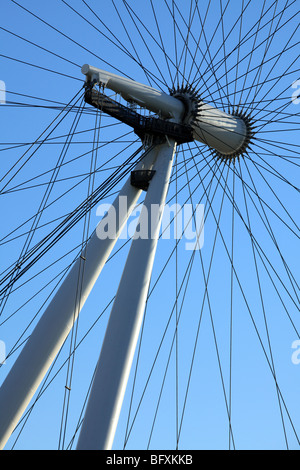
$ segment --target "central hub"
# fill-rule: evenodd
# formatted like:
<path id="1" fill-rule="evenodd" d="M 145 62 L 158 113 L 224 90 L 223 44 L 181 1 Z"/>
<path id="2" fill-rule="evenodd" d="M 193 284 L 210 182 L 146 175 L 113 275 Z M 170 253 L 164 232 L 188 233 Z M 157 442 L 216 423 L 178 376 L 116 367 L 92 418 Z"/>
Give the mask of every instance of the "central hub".
<path id="1" fill-rule="evenodd" d="M 232 116 L 235 116 L 241 120 L 244 124 L 246 132 L 243 143 L 236 151 L 226 155 L 221 153 L 216 150 L 212 153 L 219 159 L 230 161 L 234 162 L 236 158 L 243 157 L 247 152 L 249 148 L 252 139 L 254 135 L 254 131 L 253 120 L 250 115 L 245 112 L 239 111 L 232 111 Z"/>

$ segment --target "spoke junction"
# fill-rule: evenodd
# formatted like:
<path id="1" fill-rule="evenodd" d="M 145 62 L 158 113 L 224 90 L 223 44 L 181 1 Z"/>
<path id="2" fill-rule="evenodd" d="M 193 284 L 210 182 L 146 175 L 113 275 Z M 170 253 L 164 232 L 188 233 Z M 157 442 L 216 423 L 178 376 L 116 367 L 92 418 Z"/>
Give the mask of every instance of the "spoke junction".
<path id="1" fill-rule="evenodd" d="M 98 449 L 111 449 L 142 323 L 157 244 L 162 212 L 168 190 L 174 156 L 177 144 L 190 142 L 195 140 L 208 145 L 217 157 L 231 161 L 246 152 L 252 133 L 250 120 L 242 114 L 235 113 L 231 115 L 218 110 L 203 102 L 195 89 L 188 87 L 170 91 L 170 95 L 131 80 L 95 68 L 85 64 L 81 71 L 86 75 L 85 92 L 85 101 L 95 107 L 132 127 L 141 140 L 152 148 L 153 156 L 152 165 L 131 173 L 131 184 L 140 190 L 145 189 L 147 193 L 144 203 L 151 235 L 146 239 L 134 238 L 132 243 L 112 309 L 94 378 L 90 395 L 77 446 L 79 450 Z M 131 106 L 124 106 L 94 88 L 95 85 L 113 90 L 129 103 L 140 106 L 156 115 L 145 117 L 133 110 Z M 154 204 L 160 208 L 160 213 L 157 218 L 148 217 Z"/>
<path id="2" fill-rule="evenodd" d="M 196 141 L 206 144 L 212 152 L 214 158 L 224 160 L 230 163 L 246 153 L 253 134 L 251 118 L 237 111 L 228 114 L 203 102 L 196 89 L 189 86 L 169 90 L 169 95 L 161 91 L 134 81 L 84 64 L 81 72 L 86 76 L 84 97 L 85 102 L 131 127 L 142 141 L 146 151 L 110 209 L 119 212 L 124 195 L 130 201 L 113 239 L 102 240 L 98 236 L 100 226 L 105 227 L 108 215 L 103 218 L 87 245 L 84 254 L 80 256 L 66 279 L 49 305 L 3 385 L 0 394 L 0 401 L 9 401 L 10 406 L 3 410 L 0 420 L 0 441 L 3 446 L 19 420 L 40 383 L 67 337 L 107 259 L 142 190 L 147 192 L 143 206 L 149 219 L 147 225 L 149 229 L 147 238 L 133 237 L 132 243 L 112 309 L 78 443 L 78 449 L 107 449 L 111 448 L 143 318 L 164 207 L 168 190 L 177 145 Z M 110 98 L 97 89 L 96 85 L 103 90 L 107 88 L 120 95 L 129 105 L 124 105 Z M 74 286 L 84 263 L 80 303 L 75 297 Z M 138 106 L 150 112 L 149 116 L 145 117 L 133 108 Z M 24 374 L 24 364 L 32 364 L 30 373 Z M 160 207 L 156 217 L 152 217 L 152 206 Z M 41 349 L 41 338 L 47 338 Z"/>

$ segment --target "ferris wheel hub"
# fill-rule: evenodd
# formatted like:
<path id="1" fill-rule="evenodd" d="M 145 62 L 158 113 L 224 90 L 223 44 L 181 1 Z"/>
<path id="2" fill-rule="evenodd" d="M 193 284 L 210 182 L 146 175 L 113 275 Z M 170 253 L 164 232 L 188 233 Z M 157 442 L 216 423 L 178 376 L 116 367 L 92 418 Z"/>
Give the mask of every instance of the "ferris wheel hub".
<path id="1" fill-rule="evenodd" d="M 81 69 L 86 78 L 86 86 L 91 88 L 96 84 L 109 89 L 122 96 L 123 99 L 129 103 L 133 103 L 154 113 L 158 116 L 157 124 L 161 126 L 161 134 L 174 138 L 177 144 L 194 140 L 207 145 L 216 157 L 230 161 L 245 153 L 249 145 L 253 132 L 250 118 L 244 114 L 236 112 L 230 114 L 216 108 L 205 102 L 195 88 L 189 85 L 177 89 L 171 90 L 169 95 L 152 87 L 139 83 L 131 79 L 108 72 L 86 64 Z M 179 135 L 177 139 L 174 125 L 186 127 L 185 136 Z M 166 129 L 167 123 L 170 123 L 170 135 Z"/>
<path id="2" fill-rule="evenodd" d="M 170 95 L 183 103 L 184 108 L 184 112 L 182 116 L 182 123 L 188 125 L 192 125 L 194 121 L 197 117 L 199 110 L 200 112 L 201 101 L 200 96 L 195 89 L 188 85 L 175 90 L 171 90 Z"/>
<path id="3" fill-rule="evenodd" d="M 215 149 L 213 152 L 216 158 L 224 161 L 233 162 L 237 159 L 239 160 L 241 156 L 242 157 L 247 153 L 251 142 L 255 133 L 254 130 L 253 119 L 250 114 L 240 111 L 232 110 L 231 115 L 236 117 L 241 120 L 244 124 L 245 128 L 245 136 L 242 144 L 236 151 L 229 154 L 223 154 Z"/>

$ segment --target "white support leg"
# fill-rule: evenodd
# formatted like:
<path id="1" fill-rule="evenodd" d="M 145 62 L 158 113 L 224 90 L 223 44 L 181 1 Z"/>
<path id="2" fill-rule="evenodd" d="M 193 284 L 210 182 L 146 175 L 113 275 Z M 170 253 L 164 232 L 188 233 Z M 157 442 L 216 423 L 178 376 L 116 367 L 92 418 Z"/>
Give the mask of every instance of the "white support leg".
<path id="1" fill-rule="evenodd" d="M 150 183 L 142 211 L 148 216 L 148 233 L 152 234 L 145 238 L 134 238 L 131 246 L 111 313 L 98 363 L 90 396 L 77 447 L 78 450 L 106 450 L 111 448 L 113 441 L 134 354 L 143 317 L 160 227 L 162 213 L 167 193 L 176 144 L 174 141 L 160 146 L 155 166 L 156 173 Z M 156 213 L 156 217 L 151 217 L 151 208 L 160 206 L 160 212 Z M 141 211 L 141 218 L 145 221 L 144 217 Z"/>
<path id="2" fill-rule="evenodd" d="M 0 448 L 3 448 L 45 375 L 68 335 L 74 323 L 114 246 L 130 214 L 138 201 L 141 191 L 130 184 L 129 178 L 111 207 L 116 214 L 116 237 L 99 240 L 96 231 L 106 224 L 106 217 L 101 221 L 87 245 L 85 255 L 85 260 L 78 258 L 64 282 L 51 302 L 30 337 L 3 384 L 0 390 Z M 153 149 L 138 165 L 136 169 L 151 168 L 157 154 L 157 149 Z M 76 306 L 76 287 L 83 262 L 84 264 L 84 273 L 80 298 Z M 122 206 L 126 200 L 126 211 Z"/>
<path id="3" fill-rule="evenodd" d="M 118 93 L 127 101 L 134 101 L 140 106 L 159 114 L 162 117 L 180 122 L 185 112 L 185 107 L 179 98 L 180 92 L 173 97 L 151 87 L 97 68 L 86 64 L 82 68 L 82 72 L 86 77 L 87 81 L 95 81 Z M 200 100 L 198 101 L 199 109 L 197 114 L 192 121 L 193 135 L 195 140 L 200 141 L 224 155 L 230 155 L 241 149 L 247 137 L 247 127 L 243 119 L 215 108 Z"/>

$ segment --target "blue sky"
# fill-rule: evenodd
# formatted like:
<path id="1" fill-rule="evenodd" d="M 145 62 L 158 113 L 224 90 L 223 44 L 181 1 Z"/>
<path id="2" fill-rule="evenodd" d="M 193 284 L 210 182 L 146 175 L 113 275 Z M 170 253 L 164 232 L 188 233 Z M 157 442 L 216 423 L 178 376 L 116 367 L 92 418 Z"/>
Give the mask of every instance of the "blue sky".
<path id="1" fill-rule="evenodd" d="M 14 2 L 3 0 L 0 24 L 1 57 L 0 80 L 5 81 L 7 106 L 1 106 L 1 175 L 20 167 L 18 160 L 26 152 L 23 162 L 32 156 L 11 182 L 8 175 L 3 181 L 1 238 L 36 212 L 44 195 L 51 171 L 59 161 L 64 140 L 74 121 L 75 114 L 70 112 L 53 131 L 51 138 L 34 153 L 30 143 L 35 142 L 61 110 L 81 89 L 84 80 L 79 68 L 86 63 L 168 90 L 184 77 L 195 83 L 204 100 L 226 110 L 241 101 L 257 127 L 257 137 L 248 156 L 230 166 L 212 176 L 214 161 L 209 149 L 192 145 L 179 150 L 176 162 L 178 178 L 173 177 L 168 201 L 182 204 L 191 202 L 204 204 L 206 213 L 204 247 L 192 257 L 181 242 L 175 252 L 175 240 L 160 240 L 151 285 L 156 287 L 148 300 L 140 361 L 129 423 L 139 409 L 128 443 L 128 448 L 146 448 L 156 407 L 159 402 L 151 444 L 152 448 L 175 448 L 177 413 L 179 424 L 184 409 L 179 448 L 229 448 L 228 403 L 231 392 L 232 429 L 236 448 L 286 448 L 281 411 L 290 448 L 298 448 L 296 433 L 300 424 L 299 406 L 300 366 L 292 362 L 292 342 L 298 339 L 299 291 L 298 199 L 299 113 L 291 100 L 293 82 L 299 78 L 296 34 L 299 22 L 296 2 L 289 1 L 283 14 L 284 1 L 250 2 L 239 22 L 243 1 L 201 3 L 201 17 L 193 2 L 178 1 L 108 2 L 89 1 L 92 12 L 82 0 L 70 2 L 26 0 L 21 4 L 37 16 L 28 13 Z M 99 353 L 111 304 L 128 250 L 129 242 L 107 264 L 80 316 L 78 335 L 79 341 L 96 321 L 95 326 L 76 352 L 65 446 L 71 441 Z M 28 273 L 4 306 L 0 336 L 9 351 L 28 324 L 24 338 L 31 332 L 31 320 L 47 300 L 55 285 L 58 274 L 72 261 L 77 251 L 68 252 L 81 243 L 83 227 L 82 221 Z M 48 200 L 51 204 L 41 219 L 32 244 L 43 236 L 86 197 L 91 160 L 96 114 L 92 111 L 82 115 L 73 139 Z M 16 444 L 19 449 L 58 448 L 66 374 L 64 367 L 39 401 Z M 100 148 L 97 155 L 97 171 L 94 183 L 96 187 L 138 147 L 137 137 L 126 127 L 103 115 L 101 119 Z M 126 394 L 114 447 L 123 448 L 134 375 L 134 368 Z M 3 269 L 18 258 L 25 236 L 1 245 Z M 237 209 L 234 218 L 234 267 L 236 275 L 232 273 L 232 207 L 233 187 Z M 280 393 L 276 389 L 269 365 L 274 360 Z M 99 220 L 95 208 L 91 211 L 90 232 Z M 69 354 L 68 342 L 52 373 Z M 176 311 L 180 318 L 176 347 L 174 339 Z M 5 376 L 17 353 L 0 370 Z M 53 278 L 53 282 L 30 301 L 25 302 Z M 202 267 L 209 278 L 207 297 Z M 110 202 L 120 183 L 103 202 Z M 220 232 L 215 229 L 221 206 Z M 147 388 L 140 407 L 138 402 L 146 384 Z M 175 12 L 175 37 L 172 17 L 172 4 Z M 148 385 L 147 379 L 155 359 L 155 365 Z M 30 277 L 46 267 L 44 271 L 30 281 Z M 186 26 L 193 14 L 190 31 Z M 183 39 L 189 45 L 186 54 Z M 176 60 L 181 71 L 176 74 Z M 173 256 L 164 269 L 172 250 Z M 193 259 L 191 274 L 187 271 Z M 232 343 L 230 337 L 232 311 Z M 13 446 L 14 436 L 7 445 Z"/>

